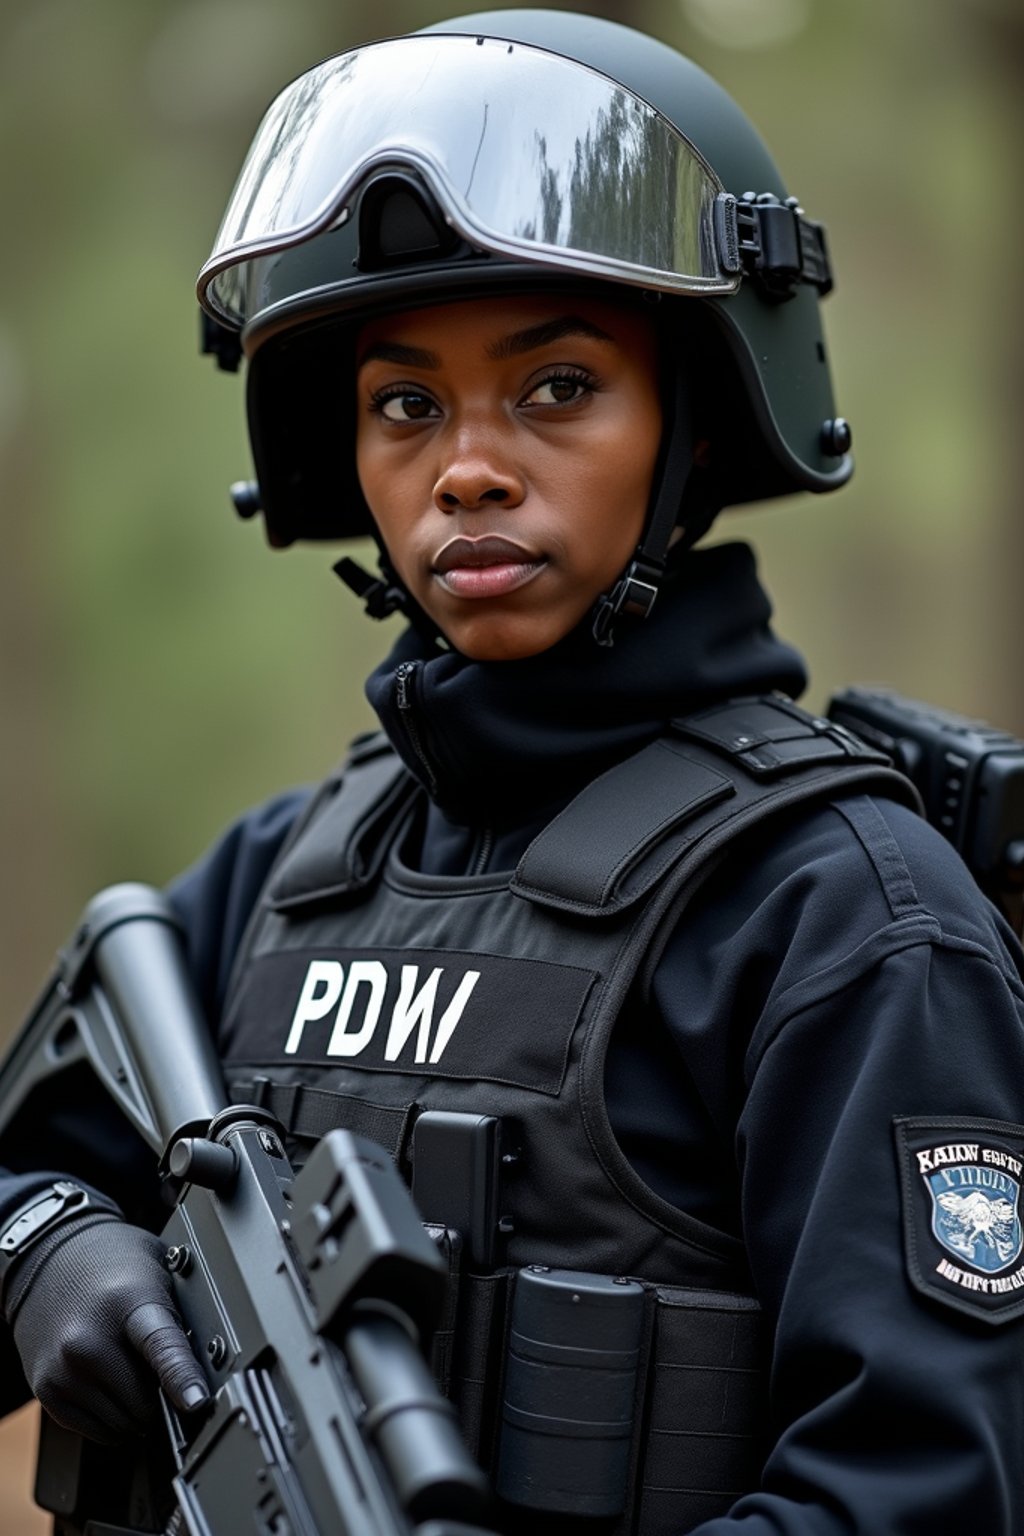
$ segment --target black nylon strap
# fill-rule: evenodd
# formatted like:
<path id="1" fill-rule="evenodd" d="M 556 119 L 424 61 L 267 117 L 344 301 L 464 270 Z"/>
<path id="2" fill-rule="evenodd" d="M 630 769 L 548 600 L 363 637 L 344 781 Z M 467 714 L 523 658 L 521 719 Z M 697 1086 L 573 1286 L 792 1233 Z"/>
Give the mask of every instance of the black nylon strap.
<path id="1" fill-rule="evenodd" d="M 337 794 L 343 778 L 336 778 L 321 800 L 312 837 L 300 835 L 276 867 L 269 890 L 269 903 L 275 910 L 286 911 L 304 904 L 356 893 L 370 883 L 388 847 L 385 832 L 397 825 L 402 804 L 412 798 L 417 786 L 399 758 L 390 749 L 350 762 L 344 773 L 345 795 Z"/>
<path id="2" fill-rule="evenodd" d="M 592 631 L 597 644 L 608 646 L 614 643 L 615 629 L 619 616 L 646 617 L 655 603 L 665 571 L 670 540 L 675 529 L 693 467 L 693 439 L 690 406 L 690 386 L 686 371 L 674 364 L 662 369 L 662 398 L 667 404 L 662 447 L 654 477 L 655 494 L 635 554 L 610 593 L 599 596 L 593 612 Z M 706 529 L 706 522 L 693 533 L 693 542 Z"/>
<path id="3" fill-rule="evenodd" d="M 316 1141 L 331 1130 L 341 1128 L 367 1137 L 386 1149 L 397 1161 L 404 1151 L 408 1133 L 416 1112 L 415 1106 L 396 1108 L 298 1083 L 290 1084 L 274 1082 L 264 1076 L 256 1075 L 248 1078 L 232 1078 L 228 1084 L 229 1094 L 235 1103 L 253 1103 L 269 1111 L 290 1134 L 303 1140 Z"/>
<path id="4" fill-rule="evenodd" d="M 226 998 L 234 997 L 249 963 L 255 937 L 263 921 L 263 899 L 265 891 L 272 887 L 278 867 L 304 835 L 310 824 L 316 819 L 325 800 L 336 794 L 340 780 L 337 774 L 324 781 L 314 794 L 287 834 L 268 875 L 259 898 L 254 904 L 232 964 Z M 358 739 L 353 748 L 357 750 L 362 744 Z"/>
<path id="5" fill-rule="evenodd" d="M 450 1394 L 458 1412 L 462 1433 L 470 1452 L 486 1470 L 494 1463 L 505 1353 L 510 1271 L 501 1270 L 487 1275 L 463 1275 L 460 1284 L 459 1326 L 456 1332 Z"/>
<path id="6" fill-rule="evenodd" d="M 663 459 L 656 472 L 656 496 L 637 550 L 638 557 L 663 567 L 672 535 L 679 517 L 681 505 L 693 466 L 693 430 L 690 405 L 690 384 L 685 370 L 673 359 L 669 374 L 671 420 L 667 424 Z"/>
<path id="7" fill-rule="evenodd" d="M 685 739 L 709 745 L 759 779 L 780 776 L 790 770 L 825 762 L 859 762 L 890 766 L 890 758 L 849 731 L 826 718 L 811 715 L 781 696 L 742 698 L 673 722 L 672 729 Z"/>
<path id="8" fill-rule="evenodd" d="M 447 1284 L 442 1314 L 435 1328 L 431 1344 L 430 1364 L 433 1376 L 443 1394 L 449 1398 L 452 1394 L 452 1380 L 462 1265 L 463 1248 L 460 1234 L 447 1227 L 426 1223 L 426 1230 L 436 1245 L 447 1270 Z"/>

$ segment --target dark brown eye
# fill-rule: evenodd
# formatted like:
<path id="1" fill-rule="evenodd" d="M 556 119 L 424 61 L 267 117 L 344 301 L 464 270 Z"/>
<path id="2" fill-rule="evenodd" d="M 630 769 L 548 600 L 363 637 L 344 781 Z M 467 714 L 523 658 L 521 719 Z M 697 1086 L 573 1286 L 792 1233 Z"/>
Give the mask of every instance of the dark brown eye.
<path id="1" fill-rule="evenodd" d="M 548 376 L 533 387 L 525 398 L 523 404 L 537 406 L 563 405 L 574 404 L 593 390 L 593 381 L 586 376 L 560 372 Z"/>
<path id="2" fill-rule="evenodd" d="M 426 419 L 436 412 L 436 406 L 431 398 L 411 391 L 389 395 L 375 402 L 376 407 L 387 420 L 399 423 Z"/>

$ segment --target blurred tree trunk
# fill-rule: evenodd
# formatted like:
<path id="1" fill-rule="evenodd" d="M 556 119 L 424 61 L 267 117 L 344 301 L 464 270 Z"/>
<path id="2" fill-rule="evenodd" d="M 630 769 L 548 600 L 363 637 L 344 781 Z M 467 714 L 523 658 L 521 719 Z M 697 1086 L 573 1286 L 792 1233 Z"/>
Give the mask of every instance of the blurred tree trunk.
<path id="1" fill-rule="evenodd" d="M 34 472 L 44 456 L 31 450 L 27 437 L 13 433 L 4 468 L 3 557 L 0 561 L 0 695 L 4 702 L 4 749 L 0 755 L 0 845 L 4 878 L 0 879 L 0 1045 L 15 1029 L 43 975 L 55 946 L 54 896 L 60 884 L 60 838 L 57 826 L 54 755 L 56 751 L 51 662 L 55 615 L 48 610 L 53 598 L 41 569 L 42 551 L 39 531 L 44 522 L 43 496 Z"/>
<path id="2" fill-rule="evenodd" d="M 1020 274 L 1020 252 L 1024 243 L 1024 212 L 1018 190 L 1024 165 L 1024 12 L 1016 0 L 966 0 L 983 40 L 993 89 L 999 90 L 1010 162 L 1001 200 L 991 211 L 991 226 L 976 233 L 983 264 L 978 277 L 999 292 L 999 343 L 992 359 L 998 415 L 994 440 L 1003 444 L 1003 486 L 991 577 L 992 587 L 993 677 L 978 681 L 986 699 L 979 712 L 1024 737 L 1024 676 L 1022 672 L 1022 614 L 1024 607 L 1024 470 L 1021 425 L 1024 420 L 1024 286 Z M 987 596 L 979 593 L 979 606 Z"/>

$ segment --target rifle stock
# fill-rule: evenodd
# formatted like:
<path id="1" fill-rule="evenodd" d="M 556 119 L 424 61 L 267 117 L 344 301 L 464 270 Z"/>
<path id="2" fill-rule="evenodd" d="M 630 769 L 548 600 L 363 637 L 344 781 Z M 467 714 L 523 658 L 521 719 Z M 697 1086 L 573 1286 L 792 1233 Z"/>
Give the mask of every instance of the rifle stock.
<path id="1" fill-rule="evenodd" d="M 37 1481 L 37 1497 L 58 1516 L 59 1532 L 186 1530 L 190 1536 L 231 1536 L 247 1530 L 291 1536 L 444 1536 L 480 1518 L 488 1499 L 487 1482 L 461 1442 L 453 1410 L 434 1383 L 423 1356 L 445 1296 L 445 1267 L 388 1155 L 372 1142 L 342 1131 L 329 1132 L 296 1177 L 274 1119 L 256 1106 L 227 1106 L 220 1070 L 185 967 L 173 912 L 159 891 L 135 885 L 114 887 L 90 902 L 54 978 L 0 1071 L 0 1136 L 47 1076 L 86 1059 L 149 1145 L 157 1151 L 176 1204 L 163 1232 L 176 1299 L 213 1394 L 208 1409 L 185 1420 L 163 1401 L 177 1510 L 168 1528 L 165 1505 L 137 1498 L 138 1477 L 97 1495 L 102 1478 L 84 1475 L 92 1450 L 64 1433 L 43 1436 L 52 1458 Z"/>

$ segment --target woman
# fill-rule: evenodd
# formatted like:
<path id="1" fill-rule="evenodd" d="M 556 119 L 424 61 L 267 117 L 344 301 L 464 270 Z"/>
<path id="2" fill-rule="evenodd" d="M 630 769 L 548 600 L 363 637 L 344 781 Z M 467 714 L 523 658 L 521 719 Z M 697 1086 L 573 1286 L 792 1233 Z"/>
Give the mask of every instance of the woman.
<path id="1" fill-rule="evenodd" d="M 372 1132 L 414 1176 L 426 1220 L 455 1227 L 423 1128 L 431 1110 L 488 1122 L 509 1170 L 494 1210 L 465 1248 L 448 1382 L 472 1445 L 497 1475 L 504 1524 L 580 1514 L 648 1532 L 1014 1531 L 1022 1518 L 1018 1293 L 1024 998 L 1020 954 L 947 845 L 917 819 L 897 781 L 867 749 L 793 707 L 805 680 L 799 658 L 776 639 L 747 549 L 693 547 L 723 504 L 840 485 L 850 476 L 849 428 L 835 415 L 817 309 L 832 281 L 822 231 L 796 207 L 756 134 L 726 95 L 687 61 L 639 34 L 566 12 L 474 16 L 328 60 L 285 90 L 260 129 L 200 283 L 213 349 L 228 367 L 244 352 L 258 495 L 272 543 L 373 532 L 381 554 L 379 579 L 344 561 L 340 571 L 377 616 L 401 607 L 411 622 L 367 686 L 385 733 L 357 742 L 341 776 L 251 815 L 172 890 L 233 1094 L 271 1106 L 300 1150 L 333 1123 Z M 47 1159 L 12 1146 L 4 1227 L 62 1168 L 102 1189 L 9 1264 L 2 1301 L 31 1384 L 65 1423 L 107 1436 L 143 1412 L 157 1350 L 143 1305 L 167 1308 L 149 1186 L 97 1150 L 83 1163 L 81 1113 L 62 1116 Z M 630 1458 L 613 1477 L 593 1465 L 580 1486 L 510 1457 L 495 1391 L 523 1295 L 568 1271 L 630 1298 L 641 1353 Z M 187 1408 L 206 1392 L 165 1309 L 163 1384 Z M 52 1340 L 55 1315 L 94 1341 L 84 1368 Z"/>

